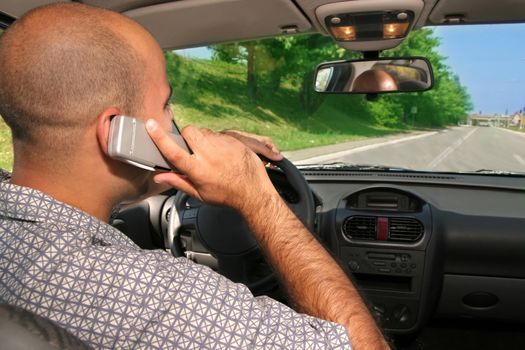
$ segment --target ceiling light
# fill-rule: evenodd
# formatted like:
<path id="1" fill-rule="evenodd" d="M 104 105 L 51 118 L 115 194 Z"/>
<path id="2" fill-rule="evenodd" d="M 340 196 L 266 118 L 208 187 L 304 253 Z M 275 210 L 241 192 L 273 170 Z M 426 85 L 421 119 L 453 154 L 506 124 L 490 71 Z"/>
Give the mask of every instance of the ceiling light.
<path id="1" fill-rule="evenodd" d="M 355 30 L 353 26 L 335 26 L 330 28 L 334 37 L 338 40 L 348 41 L 357 39 L 356 38 L 356 34 Z"/>
<path id="2" fill-rule="evenodd" d="M 407 33 L 409 27 L 409 23 L 407 22 L 403 22 L 405 23 L 393 23 L 383 24 L 383 38 L 386 39 L 392 39 L 404 37 Z"/>

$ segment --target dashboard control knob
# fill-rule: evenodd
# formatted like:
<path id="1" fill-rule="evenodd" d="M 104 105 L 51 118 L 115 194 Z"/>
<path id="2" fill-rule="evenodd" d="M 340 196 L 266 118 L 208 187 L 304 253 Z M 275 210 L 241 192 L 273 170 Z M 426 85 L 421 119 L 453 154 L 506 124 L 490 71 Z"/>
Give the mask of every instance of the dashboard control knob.
<path id="1" fill-rule="evenodd" d="M 410 312 L 408 306 L 404 305 L 397 305 L 393 310 L 392 314 L 394 319 L 400 323 L 404 323 L 408 321 L 410 317 Z"/>
<path id="2" fill-rule="evenodd" d="M 389 319 L 387 316 L 387 311 L 386 307 L 382 304 L 372 304 L 372 310 L 373 315 L 378 322 L 382 325 L 386 323 L 388 323 Z"/>
<path id="3" fill-rule="evenodd" d="M 357 261 L 350 261 L 348 264 L 349 268 L 353 271 L 357 271 L 359 269 L 359 265 Z"/>
<path id="4" fill-rule="evenodd" d="M 374 304 L 373 307 L 373 309 L 375 313 L 380 315 L 384 315 L 386 312 L 385 306 L 384 306 L 380 304 Z"/>

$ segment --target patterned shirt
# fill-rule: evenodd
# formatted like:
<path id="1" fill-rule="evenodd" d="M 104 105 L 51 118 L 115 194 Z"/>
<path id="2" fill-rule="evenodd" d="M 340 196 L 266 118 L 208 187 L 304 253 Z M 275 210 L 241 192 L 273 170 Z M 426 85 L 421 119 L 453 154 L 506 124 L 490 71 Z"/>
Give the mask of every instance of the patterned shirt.
<path id="1" fill-rule="evenodd" d="M 350 349 L 350 342 L 343 326 L 295 312 L 287 306 L 267 297 L 254 297 L 244 285 L 234 283 L 205 266 L 196 264 L 184 258 L 175 258 L 163 250 L 152 251 L 142 250 L 120 231 L 80 210 L 60 202 L 38 190 L 9 184 L 9 173 L 0 172 L 0 301 L 20 307 L 53 320 L 95 348 L 142 349 L 146 348 L 171 349 Z"/>

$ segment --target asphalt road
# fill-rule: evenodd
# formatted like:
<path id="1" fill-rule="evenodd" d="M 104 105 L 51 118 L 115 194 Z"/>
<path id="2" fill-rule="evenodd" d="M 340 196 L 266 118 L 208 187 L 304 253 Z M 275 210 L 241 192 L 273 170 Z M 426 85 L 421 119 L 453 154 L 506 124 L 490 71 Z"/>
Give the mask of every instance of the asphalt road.
<path id="1" fill-rule="evenodd" d="M 518 133 L 494 127 L 469 127 L 465 126 L 427 133 L 395 140 L 382 142 L 381 140 L 371 145 L 353 147 L 349 144 L 348 149 L 331 152 L 321 155 L 317 154 L 313 157 L 305 157 L 295 163 L 299 164 L 339 162 L 365 164 L 383 165 L 422 170 L 445 171 L 474 171 L 480 169 L 489 169 L 501 171 L 525 172 L 525 133 Z"/>

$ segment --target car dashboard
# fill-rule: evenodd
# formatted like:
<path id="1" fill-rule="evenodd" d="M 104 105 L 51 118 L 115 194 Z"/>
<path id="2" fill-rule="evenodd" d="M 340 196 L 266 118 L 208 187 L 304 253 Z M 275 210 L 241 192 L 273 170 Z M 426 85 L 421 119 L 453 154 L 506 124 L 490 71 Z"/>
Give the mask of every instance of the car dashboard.
<path id="1" fill-rule="evenodd" d="M 431 320 L 439 318 L 500 321 L 523 323 L 525 319 L 525 305 L 521 302 L 525 289 L 525 205 L 525 177 L 505 175 L 446 173 L 320 170 L 301 170 L 313 192 L 316 205 L 315 235 L 340 263 L 357 286 L 380 325 L 388 334 L 409 335 L 421 330 Z M 169 203 L 174 200 L 172 191 L 123 208 L 113 223 L 143 248 L 154 249 L 162 248 L 169 215 Z M 292 205 L 297 199 L 295 192 L 279 169 L 270 169 L 269 175 L 282 197 Z M 198 210 L 199 205 L 192 202 L 191 206 Z"/>
<path id="2" fill-rule="evenodd" d="M 312 189 L 322 204 L 318 206 L 317 234 L 330 250 L 348 270 L 350 276 L 366 298 L 371 310 L 385 330 L 392 333 L 409 333 L 417 331 L 432 317 L 444 317 L 513 321 L 525 321 L 525 309 L 521 300 L 525 287 L 525 272 L 522 268 L 525 262 L 525 177 L 475 175 L 467 174 L 305 171 L 305 175 Z"/>

